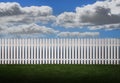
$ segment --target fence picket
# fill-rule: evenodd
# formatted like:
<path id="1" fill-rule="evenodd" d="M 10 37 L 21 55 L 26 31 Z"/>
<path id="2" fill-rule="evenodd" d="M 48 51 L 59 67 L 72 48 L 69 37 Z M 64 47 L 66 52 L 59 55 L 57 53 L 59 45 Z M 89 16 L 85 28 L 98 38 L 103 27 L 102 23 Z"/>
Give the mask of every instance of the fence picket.
<path id="1" fill-rule="evenodd" d="M 0 64 L 120 64 L 120 39 L 116 38 L 112 38 L 96 39 L 75 39 L 61 39 L 46 39 L 42 38 L 44 39 L 0 39 Z"/>

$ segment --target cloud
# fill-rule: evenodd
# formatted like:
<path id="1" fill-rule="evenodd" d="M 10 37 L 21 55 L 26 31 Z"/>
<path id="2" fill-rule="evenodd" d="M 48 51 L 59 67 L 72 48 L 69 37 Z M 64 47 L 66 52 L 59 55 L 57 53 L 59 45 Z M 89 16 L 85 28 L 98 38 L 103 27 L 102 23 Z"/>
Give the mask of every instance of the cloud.
<path id="1" fill-rule="evenodd" d="M 7 2 L 9 3 L 2 3 L 4 2 L 0 3 L 0 17 L 5 16 L 9 16 L 18 15 L 23 13 L 19 4 L 17 3 L 11 3 Z"/>
<path id="2" fill-rule="evenodd" d="M 96 27 L 96 29 L 100 29 L 99 26 L 103 28 L 104 27 L 105 29 L 109 29 L 110 28 L 104 26 L 108 26 L 110 27 L 112 25 L 111 29 L 120 29 L 120 27 L 117 26 L 120 25 L 120 10 L 119 12 L 120 6 L 120 1 L 118 0 L 108 0 L 106 1 L 97 1 L 96 3 L 83 6 L 84 7 L 76 7 L 76 12 L 65 12 L 57 16 L 56 25 L 62 26 L 66 28 L 68 28 L 81 27 L 86 26 L 90 28 L 91 27 Z"/>
<path id="3" fill-rule="evenodd" d="M 61 32 L 56 36 L 63 37 L 95 37 L 99 36 L 99 32 Z"/>
<path id="4" fill-rule="evenodd" d="M 59 32 L 58 30 L 55 30 L 49 27 L 46 27 L 46 23 L 47 24 L 54 22 L 56 18 L 53 14 L 53 9 L 51 7 L 47 6 L 36 6 L 22 7 L 19 3 L 13 2 L 0 2 L 0 37 L 24 37 L 22 36 L 31 37 L 29 36 L 33 37 L 44 36 L 55 34 Z M 36 34 L 38 35 L 35 35 Z"/>
<path id="5" fill-rule="evenodd" d="M 8 24 L 0 26 L 0 34 L 37 34 L 35 33 L 40 34 L 46 35 L 51 34 L 55 34 L 59 32 L 59 31 L 53 29 L 45 26 L 40 26 L 36 24 L 32 24 L 26 25 L 28 24 L 21 25 L 17 25 L 17 26 L 14 24 Z"/>
<path id="6" fill-rule="evenodd" d="M 61 25 L 67 28 L 68 27 L 75 27 L 76 25 L 76 19 L 75 21 L 76 17 L 76 14 L 72 12 L 65 12 L 61 14 L 57 17 L 56 24 L 61 26 Z"/>
<path id="7" fill-rule="evenodd" d="M 35 22 L 43 23 L 47 23 L 51 21 L 54 21 L 55 20 L 55 16 L 52 15 L 53 10 L 52 9 L 51 7 L 47 6 L 38 6 L 22 7 L 19 3 L 13 2 L 9 2 L 5 3 L 3 2 L 1 3 L 0 4 L 0 24 L 3 23 L 10 22 L 14 23 L 12 22 L 25 23 L 37 23 Z"/>
<path id="8" fill-rule="evenodd" d="M 120 24 L 107 24 L 105 25 L 101 25 L 93 26 L 87 27 L 91 30 L 102 29 L 108 30 L 119 29 L 120 28 Z"/>

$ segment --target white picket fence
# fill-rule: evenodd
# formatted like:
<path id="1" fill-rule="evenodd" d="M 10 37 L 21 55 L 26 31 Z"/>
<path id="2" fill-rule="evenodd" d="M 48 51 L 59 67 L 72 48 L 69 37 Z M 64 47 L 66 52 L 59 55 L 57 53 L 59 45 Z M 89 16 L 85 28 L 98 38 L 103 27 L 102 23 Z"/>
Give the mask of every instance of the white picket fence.
<path id="1" fill-rule="evenodd" d="M 82 39 L 46 39 L 42 38 L 44 39 L 0 39 L 0 64 L 120 64 L 120 39 L 116 38 L 102 39 Z"/>

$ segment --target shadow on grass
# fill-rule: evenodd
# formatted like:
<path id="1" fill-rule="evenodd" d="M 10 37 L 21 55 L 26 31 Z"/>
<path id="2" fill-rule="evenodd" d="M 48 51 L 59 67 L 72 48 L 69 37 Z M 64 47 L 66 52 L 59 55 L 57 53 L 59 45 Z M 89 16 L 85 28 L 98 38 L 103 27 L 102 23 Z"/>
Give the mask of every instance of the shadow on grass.
<path id="1" fill-rule="evenodd" d="M 0 65 L 0 83 L 119 83 L 120 81 L 120 65 L 115 66 L 115 65 L 83 65 Z"/>
<path id="2" fill-rule="evenodd" d="M 36 76 L 21 76 L 17 75 L 19 76 L 0 76 L 0 83 L 119 83 L 120 81 L 119 77 L 114 76 L 116 77 L 110 76 L 87 76 L 75 77 L 77 76 L 71 77 L 61 77 L 57 76 L 59 77 L 53 77 L 55 76 L 50 77 Z"/>

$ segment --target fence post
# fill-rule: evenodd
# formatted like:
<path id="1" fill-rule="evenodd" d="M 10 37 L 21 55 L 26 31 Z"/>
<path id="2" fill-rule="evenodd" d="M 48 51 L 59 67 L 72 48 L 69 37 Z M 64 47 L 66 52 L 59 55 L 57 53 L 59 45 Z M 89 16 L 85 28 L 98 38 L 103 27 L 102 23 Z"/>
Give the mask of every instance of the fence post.
<path id="1" fill-rule="evenodd" d="M 84 37 L 83 42 L 83 64 L 86 64 L 86 39 Z"/>
<path id="2" fill-rule="evenodd" d="M 116 57 L 116 39 L 114 37 L 114 64 L 116 63 L 116 59 L 115 61 Z"/>
<path id="3" fill-rule="evenodd" d="M 78 53 L 77 55 L 77 49 L 78 51 L 77 47 L 78 43 L 76 38 L 74 41 L 75 41 L 74 44 L 75 49 L 74 47 L 75 51 L 75 55 L 74 53 L 75 57 L 74 56 L 75 59 L 75 63 L 76 65 L 78 61 L 77 57 Z"/>
<path id="4" fill-rule="evenodd" d="M 4 64 L 4 39 L 2 39 L 2 64 Z"/>
<path id="5" fill-rule="evenodd" d="M 102 52 L 101 54 L 102 50 L 102 39 L 99 39 L 99 44 L 98 42 L 99 46 L 98 44 L 99 50 L 98 58 L 99 60 L 99 64 L 102 64 L 102 57 L 101 59 L 102 55 Z"/>
<path id="6" fill-rule="evenodd" d="M 60 64 L 62 64 L 62 50 L 63 44 L 62 39 L 60 39 Z"/>
<path id="7" fill-rule="evenodd" d="M 68 43 L 69 41 L 68 48 L 69 55 L 68 58 L 68 63 L 71 64 L 71 45 L 72 47 L 71 43 L 72 45 L 72 40 L 70 38 L 69 40 Z"/>
<path id="8" fill-rule="evenodd" d="M 51 47 L 51 43 L 49 38 L 48 41 L 48 54 L 49 52 L 48 57 L 48 64 L 50 64 L 50 60 L 52 59 L 50 57 L 51 53 L 51 49 L 50 51 Z"/>
<path id="9" fill-rule="evenodd" d="M 74 46 L 75 42 L 74 44 L 74 39 L 72 39 L 72 64 L 74 64 L 74 54 L 75 56 L 74 51 Z"/>
<path id="10" fill-rule="evenodd" d="M 0 65 L 2 60 L 1 56 L 2 58 L 2 53 L 1 48 L 2 50 L 1 46 L 2 48 L 1 38 L 0 40 Z"/>
<path id="11" fill-rule="evenodd" d="M 77 46 L 78 44 L 77 48 L 78 52 L 77 57 L 78 55 L 77 61 L 78 59 L 78 64 L 80 64 L 80 39 L 77 40 L 78 43 Z"/>
<path id="12" fill-rule="evenodd" d="M 59 52 L 60 44 L 59 37 L 57 40 L 57 64 L 59 64 L 59 62 L 60 56 L 59 58 L 60 54 L 60 50 Z"/>
<path id="13" fill-rule="evenodd" d="M 5 38 L 4 40 L 4 64 L 7 64 L 7 50 L 6 52 L 7 48 L 7 44 L 6 46 L 7 42 Z"/>
<path id="14" fill-rule="evenodd" d="M 22 39 L 22 64 L 24 64 L 24 59 L 25 61 L 24 56 L 24 39 Z"/>
<path id="15" fill-rule="evenodd" d="M 120 51 L 119 46 L 120 48 L 119 39 L 117 39 L 117 45 L 116 43 L 117 47 L 117 64 L 119 64 L 119 60 L 120 56 L 119 51 Z"/>
<path id="16" fill-rule="evenodd" d="M 86 53 L 87 51 L 86 55 L 86 59 L 87 63 L 85 64 L 90 64 L 89 61 L 90 57 L 89 59 L 90 54 L 90 50 L 89 52 L 90 46 L 90 41 L 91 40 L 87 39 L 86 44 L 86 51 L 87 49 Z"/>
<path id="17" fill-rule="evenodd" d="M 22 44 L 21 46 L 21 39 L 19 39 L 19 42 L 20 52 L 19 56 L 20 54 L 19 59 L 20 62 L 18 63 L 21 64 L 21 53 L 22 55 L 21 50 L 22 52 L 21 48 Z"/>
<path id="18" fill-rule="evenodd" d="M 17 58 L 16 61 L 17 59 L 16 63 L 17 65 L 19 60 L 18 57 L 19 56 L 18 53 L 19 49 L 18 51 L 19 42 L 18 44 L 18 38 L 17 40 L 17 45 L 16 43 L 17 49 L 16 51 L 17 53 L 16 52 L 17 56 L 16 54 Z"/>
<path id="19" fill-rule="evenodd" d="M 43 40 L 43 64 L 47 64 L 47 39 L 45 37 Z"/>
<path id="20" fill-rule="evenodd" d="M 53 64 L 53 39 L 51 39 L 51 50 L 52 48 L 51 53 L 51 64 Z"/>
<path id="21" fill-rule="evenodd" d="M 37 43 L 36 44 L 36 53 L 37 51 L 36 56 L 37 54 L 36 61 L 37 59 L 36 63 L 37 62 L 36 64 L 39 64 L 39 39 L 36 39 Z"/>
<path id="22" fill-rule="evenodd" d="M 110 51 L 111 47 L 110 46 L 110 39 L 108 39 L 108 64 L 110 64 L 110 55 L 111 57 Z"/>
<path id="23" fill-rule="evenodd" d="M 68 56 L 69 49 L 68 51 L 69 46 L 68 48 L 69 43 L 67 38 L 66 40 L 66 64 L 68 64 L 68 58 L 69 54 Z"/>
<path id="24" fill-rule="evenodd" d="M 11 51 L 10 49 L 11 53 L 10 56 L 11 54 L 10 58 L 11 60 L 10 61 L 11 65 L 13 61 L 13 40 L 12 42 L 13 39 L 10 40 L 11 46 Z"/>
<path id="25" fill-rule="evenodd" d="M 92 57 L 93 61 L 93 64 L 95 64 L 95 57 L 96 59 L 95 55 L 96 57 L 95 52 L 95 46 L 96 48 L 95 44 L 96 46 L 95 42 L 96 43 L 95 39 L 92 39 L 92 44 L 93 42 L 92 46 L 93 50 L 92 49 L 93 54 L 92 52 L 93 56 L 93 59 Z"/>
<path id="26" fill-rule="evenodd" d="M 27 48 L 28 60 L 28 64 L 30 64 L 30 39 L 27 39 Z"/>
<path id="27" fill-rule="evenodd" d="M 42 56 L 41 58 L 42 54 L 42 40 L 41 38 L 39 43 L 41 44 L 39 44 L 40 48 L 39 51 L 40 49 L 40 56 L 39 54 L 40 58 L 40 65 L 42 62 Z"/>
<path id="28" fill-rule="evenodd" d="M 111 40 L 111 64 L 113 64 L 113 50 L 114 52 L 113 43 L 113 38 L 109 39 Z"/>
<path id="29" fill-rule="evenodd" d="M 56 64 L 56 39 L 54 39 L 54 64 Z"/>
<path id="30" fill-rule="evenodd" d="M 90 40 L 90 64 L 93 64 L 93 58 L 92 55 L 93 57 L 92 53 L 93 55 L 92 48 L 93 43 L 91 38 Z"/>
<path id="31" fill-rule="evenodd" d="M 98 41 L 99 43 L 98 39 L 95 39 L 96 43 L 95 42 L 96 48 L 95 52 L 96 50 L 95 56 L 96 54 L 96 64 L 100 63 L 99 62 L 98 57 L 98 52 L 99 54 L 98 49 Z"/>
<path id="32" fill-rule="evenodd" d="M 13 42 L 13 64 L 15 64 L 15 53 L 16 47 L 15 49 L 16 45 L 15 47 L 16 42 L 14 37 Z"/>
<path id="33" fill-rule="evenodd" d="M 27 45 L 27 39 L 25 39 L 25 64 L 29 63 L 28 62 L 28 57 L 27 54 L 28 56 L 27 52 L 27 48 L 28 50 Z"/>

